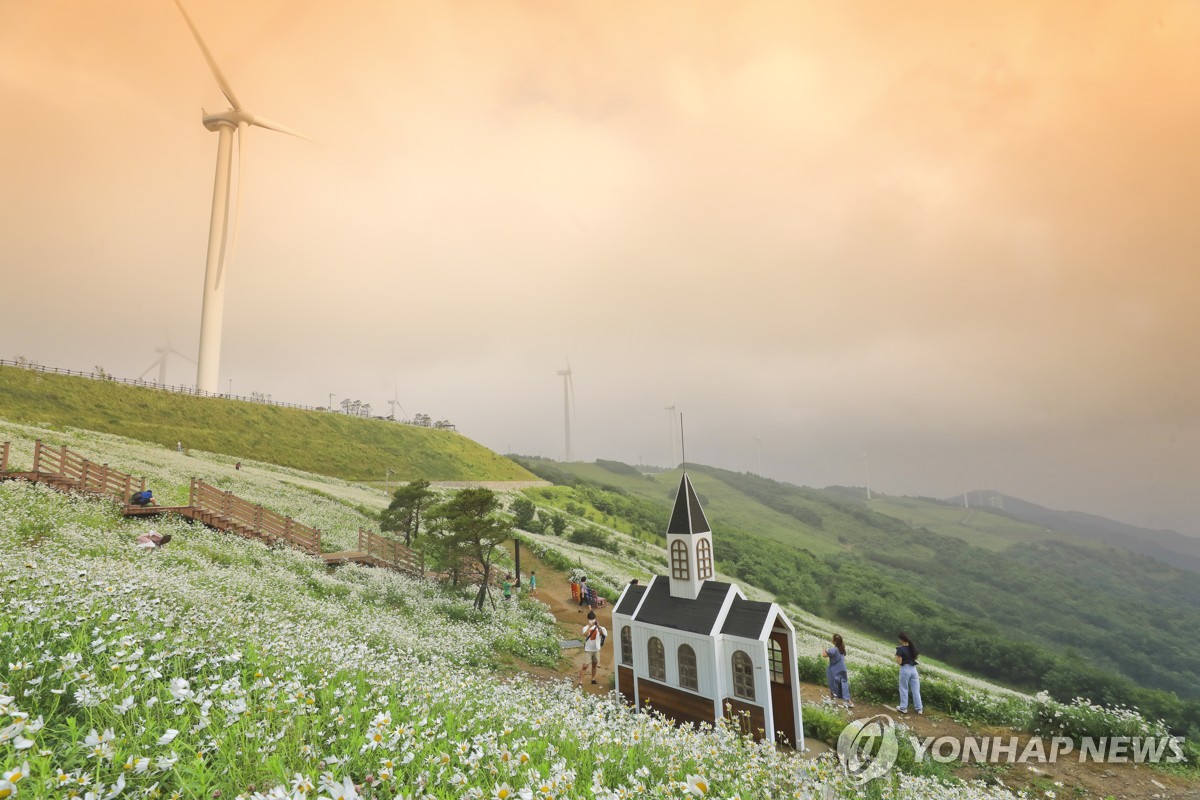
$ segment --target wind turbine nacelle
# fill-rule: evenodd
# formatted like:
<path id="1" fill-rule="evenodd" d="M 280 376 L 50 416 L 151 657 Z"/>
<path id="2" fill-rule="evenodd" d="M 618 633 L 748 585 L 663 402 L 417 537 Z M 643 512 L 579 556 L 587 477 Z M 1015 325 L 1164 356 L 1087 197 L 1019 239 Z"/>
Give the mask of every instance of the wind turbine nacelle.
<path id="1" fill-rule="evenodd" d="M 236 129 L 239 124 L 254 125 L 255 121 L 254 115 L 246 111 L 230 109 L 223 112 L 214 114 L 204 113 L 202 119 L 204 126 L 211 131 L 218 131 L 221 126 L 229 126 Z"/>

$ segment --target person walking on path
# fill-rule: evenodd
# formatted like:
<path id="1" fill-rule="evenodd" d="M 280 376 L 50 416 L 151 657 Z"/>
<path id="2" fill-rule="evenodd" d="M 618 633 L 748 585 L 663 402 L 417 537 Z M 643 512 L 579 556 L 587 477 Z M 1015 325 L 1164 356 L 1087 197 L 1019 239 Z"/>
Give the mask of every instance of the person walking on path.
<path id="1" fill-rule="evenodd" d="M 581 576 L 579 583 L 579 603 L 578 601 L 579 610 L 582 610 L 583 605 L 588 602 L 588 588 L 586 576 Z"/>
<path id="2" fill-rule="evenodd" d="M 587 624 L 581 630 L 584 637 L 584 662 L 580 665 L 578 684 L 582 688 L 585 674 L 590 663 L 591 671 L 591 684 L 598 684 L 596 678 L 599 654 L 608 634 L 607 630 L 598 623 L 594 611 L 589 611 Z"/>
<path id="3" fill-rule="evenodd" d="M 899 705 L 897 709 L 901 714 L 907 714 L 911 693 L 913 707 L 918 715 L 923 714 L 923 704 L 920 692 L 920 682 L 917 665 L 918 650 L 905 632 L 901 631 L 897 635 L 900 645 L 896 649 L 894 658 L 900 666 L 899 677 Z"/>
<path id="4" fill-rule="evenodd" d="M 529 593 L 531 597 L 537 597 L 537 580 L 535 571 L 531 570 L 529 576 Z"/>
<path id="5" fill-rule="evenodd" d="M 843 638 L 840 634 L 833 634 L 832 639 L 833 646 L 822 651 L 821 656 L 828 660 L 827 677 L 831 697 L 836 705 L 839 700 L 844 701 L 846 708 L 853 708 L 849 689 L 847 665 L 845 659 L 846 651 Z"/>

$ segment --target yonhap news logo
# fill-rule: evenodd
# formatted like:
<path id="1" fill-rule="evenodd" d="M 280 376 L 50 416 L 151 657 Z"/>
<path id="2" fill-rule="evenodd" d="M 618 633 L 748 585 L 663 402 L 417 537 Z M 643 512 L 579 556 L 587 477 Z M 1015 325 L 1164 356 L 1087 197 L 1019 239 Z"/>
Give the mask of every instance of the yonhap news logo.
<path id="1" fill-rule="evenodd" d="M 1077 740 L 1067 737 L 1030 737 L 1022 741 L 1021 737 L 937 736 L 922 737 L 910 733 L 902 740 L 911 747 L 916 761 L 931 760 L 938 763 L 988 764 L 1049 764 L 1073 760 L 1079 763 L 1132 764 L 1174 764 L 1184 762 L 1183 737 L 1140 737 L 1136 736 L 1086 737 Z M 852 721 L 842 730 L 837 743 L 837 756 L 849 779 L 854 783 L 861 785 L 890 772 L 896 763 L 901 742 L 895 722 L 885 714 Z"/>
<path id="2" fill-rule="evenodd" d="M 964 763 L 1019 764 L 1052 763 L 1074 759 L 1081 763 L 1155 763 L 1180 763 L 1186 759 L 1182 749 L 1183 737 L 1141 737 L 1137 736 L 1085 737 L 1077 741 L 1067 737 L 1053 737 L 1048 740 L 1038 737 L 1030 737 L 1023 744 L 1018 736 L 998 737 L 920 737 L 913 735 L 909 737 L 917 760 L 930 759 L 939 763 L 959 762 Z"/>
<path id="3" fill-rule="evenodd" d="M 877 715 L 865 719 L 852 721 L 842 730 L 837 743 L 837 756 L 849 779 L 856 784 L 862 785 L 875 778 L 881 777 L 889 772 L 895 764 L 899 749 L 895 723 L 888 715 Z"/>

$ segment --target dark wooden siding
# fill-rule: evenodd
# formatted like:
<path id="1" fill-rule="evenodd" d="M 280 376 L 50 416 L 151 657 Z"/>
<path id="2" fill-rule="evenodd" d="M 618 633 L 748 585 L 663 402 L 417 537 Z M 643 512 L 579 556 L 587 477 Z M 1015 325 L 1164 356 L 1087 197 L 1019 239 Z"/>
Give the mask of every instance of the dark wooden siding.
<path id="1" fill-rule="evenodd" d="M 622 665 L 618 665 L 617 672 L 617 691 L 625 702 L 633 705 L 635 700 L 634 687 L 634 674 L 632 668 Z"/>
<path id="2" fill-rule="evenodd" d="M 769 681 L 771 697 L 771 705 L 776 736 L 777 740 L 784 738 L 794 748 L 797 743 L 795 716 L 793 706 L 793 688 L 791 684 L 791 664 L 794 663 L 795 655 L 789 651 L 787 635 L 785 631 L 776 630 L 772 632 L 770 639 L 776 642 L 781 649 L 783 657 L 783 682 Z"/>
<path id="3" fill-rule="evenodd" d="M 641 677 L 638 681 L 639 711 L 649 705 L 680 723 L 697 723 L 706 722 L 712 725 L 715 721 L 712 699 L 684 691 Z"/>
<path id="4" fill-rule="evenodd" d="M 743 732 L 751 734 L 757 739 L 765 738 L 765 712 L 763 707 L 732 698 L 725 698 L 722 703 L 722 708 L 738 722 Z"/>

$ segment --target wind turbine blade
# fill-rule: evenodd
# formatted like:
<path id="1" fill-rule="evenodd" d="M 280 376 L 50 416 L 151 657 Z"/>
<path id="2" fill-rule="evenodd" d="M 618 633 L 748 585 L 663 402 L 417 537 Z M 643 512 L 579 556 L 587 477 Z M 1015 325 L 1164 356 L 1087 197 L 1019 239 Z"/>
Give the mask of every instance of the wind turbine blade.
<path id="1" fill-rule="evenodd" d="M 181 352 L 177 350 L 170 346 L 167 350 L 168 353 L 171 353 L 183 358 L 193 364 L 197 362 L 192 358 L 186 354 Z"/>
<path id="2" fill-rule="evenodd" d="M 572 417 L 577 417 L 577 414 L 575 402 L 575 395 L 573 387 L 573 379 L 572 374 L 568 367 L 567 380 L 571 401 L 571 407 Z"/>
<path id="3" fill-rule="evenodd" d="M 268 119 L 255 115 L 254 114 L 251 124 L 264 128 L 299 138 L 312 143 L 314 140 L 292 129 Z"/>
<path id="4" fill-rule="evenodd" d="M 175 0 L 176 4 L 179 9 L 198 44 L 220 88 L 232 106 L 234 110 L 241 110 L 242 106 L 235 96 L 228 82 L 225 78 L 191 18 L 183 6 L 181 0 Z"/>

